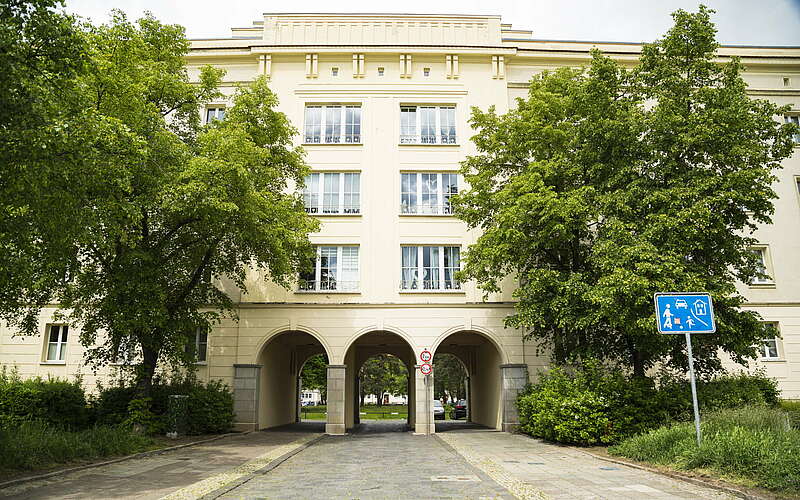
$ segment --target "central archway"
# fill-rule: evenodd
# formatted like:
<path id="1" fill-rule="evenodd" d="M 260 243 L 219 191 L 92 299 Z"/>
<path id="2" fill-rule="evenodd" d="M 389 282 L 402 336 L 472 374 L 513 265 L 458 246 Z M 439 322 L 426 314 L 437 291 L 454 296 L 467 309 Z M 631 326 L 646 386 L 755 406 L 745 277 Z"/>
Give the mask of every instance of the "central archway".
<path id="1" fill-rule="evenodd" d="M 393 356 L 400 360 L 405 366 L 408 374 L 408 416 L 406 421 L 409 426 L 414 426 L 415 401 L 415 386 L 414 379 L 415 361 L 414 350 L 407 340 L 397 333 L 385 330 L 372 330 L 361 335 L 353 341 L 347 349 L 344 360 L 346 368 L 345 381 L 345 428 L 350 430 L 360 423 L 359 412 L 360 401 L 359 374 L 364 363 L 373 356 L 385 354 Z"/>

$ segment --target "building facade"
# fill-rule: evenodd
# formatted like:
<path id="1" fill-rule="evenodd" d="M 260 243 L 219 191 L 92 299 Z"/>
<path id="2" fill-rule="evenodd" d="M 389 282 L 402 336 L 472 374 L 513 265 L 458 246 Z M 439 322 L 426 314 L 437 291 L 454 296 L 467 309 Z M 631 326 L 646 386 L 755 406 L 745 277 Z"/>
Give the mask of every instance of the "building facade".
<path id="1" fill-rule="evenodd" d="M 468 370 L 470 419 L 488 426 L 506 430 L 518 423 L 513 399 L 533 375 L 547 367 L 548 358 L 523 340 L 522 331 L 504 327 L 504 319 L 513 309 L 510 280 L 503 293 L 486 296 L 471 283 L 459 283 L 453 276 L 462 254 L 479 236 L 450 214 L 449 197 L 464 188 L 458 164 L 474 151 L 469 123 L 470 107 L 494 107 L 502 114 L 527 93 L 527 81 L 545 69 L 586 64 L 593 46 L 625 63 L 636 63 L 640 44 L 535 40 L 530 31 L 514 29 L 496 16 L 436 15 L 267 14 L 250 27 L 233 29 L 232 38 L 192 40 L 187 62 L 193 79 L 206 63 L 224 69 L 223 98 L 202 110 L 206 120 L 222 118 L 236 87 L 264 74 L 280 100 L 279 107 L 299 130 L 296 142 L 305 148 L 312 171 L 303 194 L 308 212 L 321 219 L 321 231 L 310 236 L 318 251 L 315 272 L 299 277 L 297 288 L 285 291 L 252 271 L 246 294 L 230 289 L 239 304 L 240 321 L 224 323 L 196 343 L 205 354 L 198 370 L 202 378 L 222 379 L 234 388 L 238 426 L 242 429 L 266 428 L 297 421 L 301 396 L 298 376 L 305 360 L 316 354 L 328 355 L 327 433 L 341 434 L 358 422 L 358 367 L 372 355 L 386 353 L 398 356 L 409 370 L 409 423 L 420 433 L 435 432 L 431 416 L 433 381 L 418 369 L 422 352 L 455 354 Z M 760 365 L 779 382 L 786 398 L 800 398 L 800 157 L 796 154 L 779 173 L 774 224 L 758 231 L 759 251 L 770 279 L 740 286 L 751 307 L 777 326 L 783 338 L 765 340 Z M 17 366 L 23 376 L 45 373 L 68 377 L 81 369 L 82 353 L 73 330 L 52 322 L 50 309 L 41 318 L 42 338 L 14 338 L 8 329 L 0 329 L 0 364 Z M 740 56 L 747 69 L 745 76 L 753 96 L 791 105 L 798 113 L 784 118 L 797 121 L 800 113 L 800 48 L 723 46 L 718 57 Z"/>

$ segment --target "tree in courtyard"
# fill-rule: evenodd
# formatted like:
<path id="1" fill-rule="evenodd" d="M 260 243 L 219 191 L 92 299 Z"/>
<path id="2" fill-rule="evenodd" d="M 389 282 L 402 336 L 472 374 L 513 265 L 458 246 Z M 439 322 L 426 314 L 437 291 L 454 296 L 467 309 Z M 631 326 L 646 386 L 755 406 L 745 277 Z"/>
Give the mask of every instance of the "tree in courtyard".
<path id="1" fill-rule="evenodd" d="M 763 273 L 750 249 L 757 224 L 769 224 L 773 210 L 775 172 L 791 153 L 793 126 L 775 120 L 787 109 L 748 96 L 741 63 L 735 56 L 723 64 L 715 59 L 718 46 L 709 8 L 701 7 L 697 13 L 674 12 L 675 23 L 664 38 L 644 46 L 638 66 L 629 70 L 594 50 L 588 68 L 563 68 L 533 77 L 527 97 L 505 115 L 475 109 L 470 122 L 478 132 L 473 139 L 479 153 L 463 162 L 462 171 L 471 188 L 454 199 L 456 215 L 483 234 L 467 253 L 462 277 L 475 280 L 486 293 L 499 291 L 503 280 L 512 275 L 520 282 L 513 295 L 519 302 L 506 324 L 522 328 L 560 363 L 593 357 L 628 365 L 638 377 L 658 361 L 681 368 L 687 363 L 683 338 L 656 334 L 652 299 L 657 291 L 709 291 L 714 298 L 718 334 L 698 337 L 695 353 L 699 370 L 708 373 L 720 369 L 720 349 L 740 362 L 755 356 L 755 346 L 768 335 L 757 314 L 740 309 L 745 299 L 736 291 L 736 281 L 747 282 Z"/>
<path id="2" fill-rule="evenodd" d="M 383 395 L 387 393 L 398 396 L 407 394 L 408 371 L 403 362 L 395 356 L 383 354 L 370 357 L 362 366 L 360 372 L 360 394 L 361 402 L 363 406 L 365 396 L 371 394 L 376 396 L 378 406 L 383 405 Z"/>
<path id="3" fill-rule="evenodd" d="M 319 354 L 311 357 L 304 363 L 301 373 L 301 380 L 302 388 L 306 390 L 316 390 L 320 391 L 322 402 L 326 401 L 327 383 L 327 373 L 328 359 L 326 354 Z"/>
<path id="4" fill-rule="evenodd" d="M 287 287 L 313 254 L 307 235 L 318 227 L 304 212 L 301 198 L 289 188 L 301 184 L 308 170 L 301 151 L 291 145 L 295 131 L 284 114 L 276 111 L 277 99 L 263 78 L 238 89 L 224 119 L 203 127 L 198 111 L 210 100 L 219 96 L 218 85 L 223 73 L 208 66 L 200 70 L 199 83 L 190 83 L 185 62 L 188 46 L 182 27 L 162 24 L 149 15 L 132 24 L 118 11 L 108 25 L 87 28 L 81 33 L 86 49 L 87 66 L 76 75 L 79 104 L 88 125 L 70 132 L 87 141 L 79 148 L 62 152 L 83 158 L 59 171 L 47 189 L 68 192 L 70 221 L 63 221 L 70 237 L 65 251 L 71 255 L 68 278 L 48 292 L 46 299 L 59 303 L 62 316 L 81 327 L 80 341 L 86 348 L 87 361 L 97 367 L 121 356 L 138 358 L 137 387 L 140 395 L 148 395 L 156 367 L 162 364 L 188 364 L 195 359 L 189 348 L 197 331 L 235 312 L 230 293 L 237 289 L 244 290 L 250 268 L 260 270 L 265 278 Z"/>
<path id="5" fill-rule="evenodd" d="M 467 375 L 464 367 L 460 360 L 454 355 L 442 353 L 435 356 L 434 361 L 434 398 L 441 400 L 453 400 L 466 399 L 466 391 Z"/>

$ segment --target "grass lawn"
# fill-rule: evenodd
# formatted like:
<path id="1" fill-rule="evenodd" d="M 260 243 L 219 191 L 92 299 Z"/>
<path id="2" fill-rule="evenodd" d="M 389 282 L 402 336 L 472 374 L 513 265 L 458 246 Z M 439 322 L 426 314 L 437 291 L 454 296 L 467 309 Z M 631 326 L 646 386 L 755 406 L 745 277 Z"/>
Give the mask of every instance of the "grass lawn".
<path id="1" fill-rule="evenodd" d="M 787 413 L 780 409 L 752 407 L 718 411 L 703 417 L 702 429 L 703 441 L 701 446 L 697 447 L 693 423 L 679 423 L 663 427 L 628 439 L 608 449 L 610 454 L 673 469 L 700 473 L 746 486 L 764 488 L 789 498 L 800 498 L 800 430 L 790 427 Z"/>
<path id="2" fill-rule="evenodd" d="M 373 405 L 364 405 L 360 407 L 360 418 L 363 420 L 372 420 L 376 419 L 385 420 L 406 420 L 408 413 L 408 409 L 407 405 L 385 405 L 381 406 Z M 310 406 L 302 407 L 301 412 L 301 418 L 304 420 L 325 420 L 327 408 L 324 404 L 317 406 Z"/>

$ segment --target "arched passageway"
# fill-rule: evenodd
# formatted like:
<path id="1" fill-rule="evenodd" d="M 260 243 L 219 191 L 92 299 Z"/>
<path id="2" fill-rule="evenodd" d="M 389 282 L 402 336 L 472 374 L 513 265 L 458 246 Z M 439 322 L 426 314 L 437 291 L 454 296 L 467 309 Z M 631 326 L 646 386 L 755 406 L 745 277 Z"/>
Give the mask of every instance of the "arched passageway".
<path id="1" fill-rule="evenodd" d="M 305 361 L 318 354 L 327 354 L 323 345 L 313 336 L 303 331 L 285 331 L 271 338 L 262 348 L 256 361 L 260 368 L 258 380 L 257 416 L 258 414 L 257 429 L 267 429 L 300 421 L 301 410 L 300 405 L 301 381 L 300 374 Z"/>
<path id="2" fill-rule="evenodd" d="M 434 353 L 434 367 L 438 355 L 447 354 L 455 356 L 462 362 L 467 372 L 467 396 L 468 416 L 466 420 L 487 427 L 501 429 L 503 421 L 503 385 L 502 375 L 503 357 L 497 345 L 491 340 L 482 334 L 474 331 L 459 331 L 451 334 L 441 341 Z M 432 376 L 436 377 L 436 370 Z"/>
<path id="3" fill-rule="evenodd" d="M 348 348 L 345 355 L 345 409 L 344 413 L 345 429 L 350 430 L 360 423 L 359 409 L 361 392 L 359 375 L 364 364 L 370 358 L 380 355 L 392 355 L 401 361 L 407 371 L 408 384 L 406 390 L 408 397 L 408 416 L 405 423 L 410 426 L 414 424 L 414 414 L 415 404 L 414 400 L 415 388 L 414 374 L 415 368 L 415 361 L 414 351 L 407 341 L 397 334 L 389 331 L 371 331 L 357 338 Z M 395 430 L 399 427 L 390 427 Z"/>

